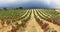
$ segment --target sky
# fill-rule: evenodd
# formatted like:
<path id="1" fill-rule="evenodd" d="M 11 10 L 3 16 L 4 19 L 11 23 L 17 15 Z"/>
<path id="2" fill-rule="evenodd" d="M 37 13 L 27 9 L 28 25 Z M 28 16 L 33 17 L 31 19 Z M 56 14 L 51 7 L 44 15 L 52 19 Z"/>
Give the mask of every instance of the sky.
<path id="1" fill-rule="evenodd" d="M 14 8 L 22 6 L 24 8 L 60 8 L 60 0 L 0 0 L 0 8 L 4 8 L 5 7 L 10 8 Z"/>

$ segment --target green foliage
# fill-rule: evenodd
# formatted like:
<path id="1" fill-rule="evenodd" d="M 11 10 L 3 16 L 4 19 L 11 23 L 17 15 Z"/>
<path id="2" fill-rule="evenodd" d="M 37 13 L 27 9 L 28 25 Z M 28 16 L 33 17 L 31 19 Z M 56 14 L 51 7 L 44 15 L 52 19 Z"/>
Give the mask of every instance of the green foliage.
<path id="1" fill-rule="evenodd" d="M 23 7 L 19 7 L 19 9 L 23 9 Z"/>
<path id="2" fill-rule="evenodd" d="M 4 11 L 0 11 L 0 18 L 9 19 L 16 19 L 22 16 L 26 11 L 22 10 L 12 10 L 6 11 L 2 10 Z"/>
<path id="3" fill-rule="evenodd" d="M 58 13 L 57 11 L 55 11 L 55 9 L 39 9 L 38 11 L 36 11 L 37 13 L 41 18 L 45 19 L 46 21 L 47 19 L 53 19 L 56 20 L 57 22 L 60 21 L 60 16 L 59 15 L 60 15 L 60 13 Z M 43 15 L 44 17 L 40 16 Z M 38 12 L 40 12 L 38 13 Z M 41 12 L 43 12 L 41 13 Z M 40 15 L 40 14 L 42 14 Z M 40 14 L 39 14 L 40 13 Z M 44 15 L 45 14 L 45 15 Z M 46 16 L 47 15 L 47 16 Z"/>
<path id="4" fill-rule="evenodd" d="M 3 8 L 3 10 L 7 11 L 7 8 Z"/>

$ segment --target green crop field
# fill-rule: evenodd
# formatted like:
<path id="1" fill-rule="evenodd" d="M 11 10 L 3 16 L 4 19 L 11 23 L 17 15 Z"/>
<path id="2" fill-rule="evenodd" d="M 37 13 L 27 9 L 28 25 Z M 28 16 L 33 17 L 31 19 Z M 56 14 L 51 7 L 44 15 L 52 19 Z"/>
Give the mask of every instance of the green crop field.
<path id="1" fill-rule="evenodd" d="M 0 32 L 25 32 L 25 31 L 30 31 L 31 32 L 33 29 L 38 29 L 38 26 L 41 28 L 42 32 L 48 32 L 48 30 L 51 31 L 51 29 L 54 29 L 54 31 L 60 32 L 59 28 L 60 28 L 60 12 L 57 12 L 60 11 L 60 10 L 57 9 L 8 9 L 8 10 L 0 10 Z M 41 32 L 40 29 L 39 32 Z M 35 32 L 36 30 L 34 30 Z M 58 11 L 55 10 L 58 10 Z M 39 25 L 36 24 L 39 24 Z M 32 27 L 33 27 L 33 28 Z M 37 28 L 36 28 L 37 27 Z M 6 30 L 5 29 L 6 29 Z M 47 29 L 48 29 L 48 30 Z M 50 30 L 49 29 L 50 29 Z M 38 31 L 38 30 L 37 30 Z"/>

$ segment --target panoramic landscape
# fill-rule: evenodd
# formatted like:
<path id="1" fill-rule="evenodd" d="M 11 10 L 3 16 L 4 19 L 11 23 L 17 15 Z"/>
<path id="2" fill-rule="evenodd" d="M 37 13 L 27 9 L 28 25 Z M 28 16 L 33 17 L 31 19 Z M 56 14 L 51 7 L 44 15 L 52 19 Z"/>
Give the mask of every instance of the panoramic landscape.
<path id="1" fill-rule="evenodd" d="M 60 3 L 59 1 L 60 1 L 60 0 L 55 0 L 56 1 L 48 0 L 32 0 L 34 1 L 30 0 L 0 0 L 0 32 L 60 32 L 60 5 L 59 7 Z M 38 3 L 35 3 L 36 2 Z M 53 5 L 52 6 L 52 4 L 53 4 Z M 56 5 L 55 6 L 55 4 L 56 4 Z"/>

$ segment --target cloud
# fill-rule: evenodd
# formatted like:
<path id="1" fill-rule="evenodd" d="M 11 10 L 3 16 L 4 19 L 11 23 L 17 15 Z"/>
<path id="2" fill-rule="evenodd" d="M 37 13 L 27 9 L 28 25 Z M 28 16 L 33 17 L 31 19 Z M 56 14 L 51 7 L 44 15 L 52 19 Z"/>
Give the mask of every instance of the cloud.
<path id="1" fill-rule="evenodd" d="M 18 3 L 17 4 L 28 2 L 30 2 L 30 0 L 0 0 L 0 5 L 5 5 L 14 4 Z"/>
<path id="2" fill-rule="evenodd" d="M 17 1 L 15 0 L 0 0 L 0 4 L 2 4 L 13 3 Z"/>
<path id="3" fill-rule="evenodd" d="M 16 0 L 0 0 L 0 6 L 5 6 L 11 4 L 13 4 L 17 2 Z"/>
<path id="4" fill-rule="evenodd" d="M 60 0 L 43 0 L 46 5 L 48 5 L 53 8 L 60 8 Z"/>
<path id="5" fill-rule="evenodd" d="M 50 6 L 53 7 L 60 7 L 60 0 L 0 0 L 0 8 L 2 6 L 6 6 L 18 4 L 29 3 L 37 4 L 41 3 L 42 4 L 46 3 L 45 4 Z M 35 3 L 33 3 L 33 2 L 34 2 Z"/>
<path id="6" fill-rule="evenodd" d="M 51 0 L 50 6 L 53 8 L 60 8 L 60 0 Z"/>
<path id="7" fill-rule="evenodd" d="M 17 2 L 27 2 L 31 0 L 0 0 L 0 5 L 1 3 L 3 4 L 12 3 L 10 4 Z"/>
<path id="8" fill-rule="evenodd" d="M 44 1 L 48 6 L 51 2 L 51 0 L 44 0 Z"/>
<path id="9" fill-rule="evenodd" d="M 59 6 L 60 6 L 60 0 L 52 0 L 52 4 Z"/>

